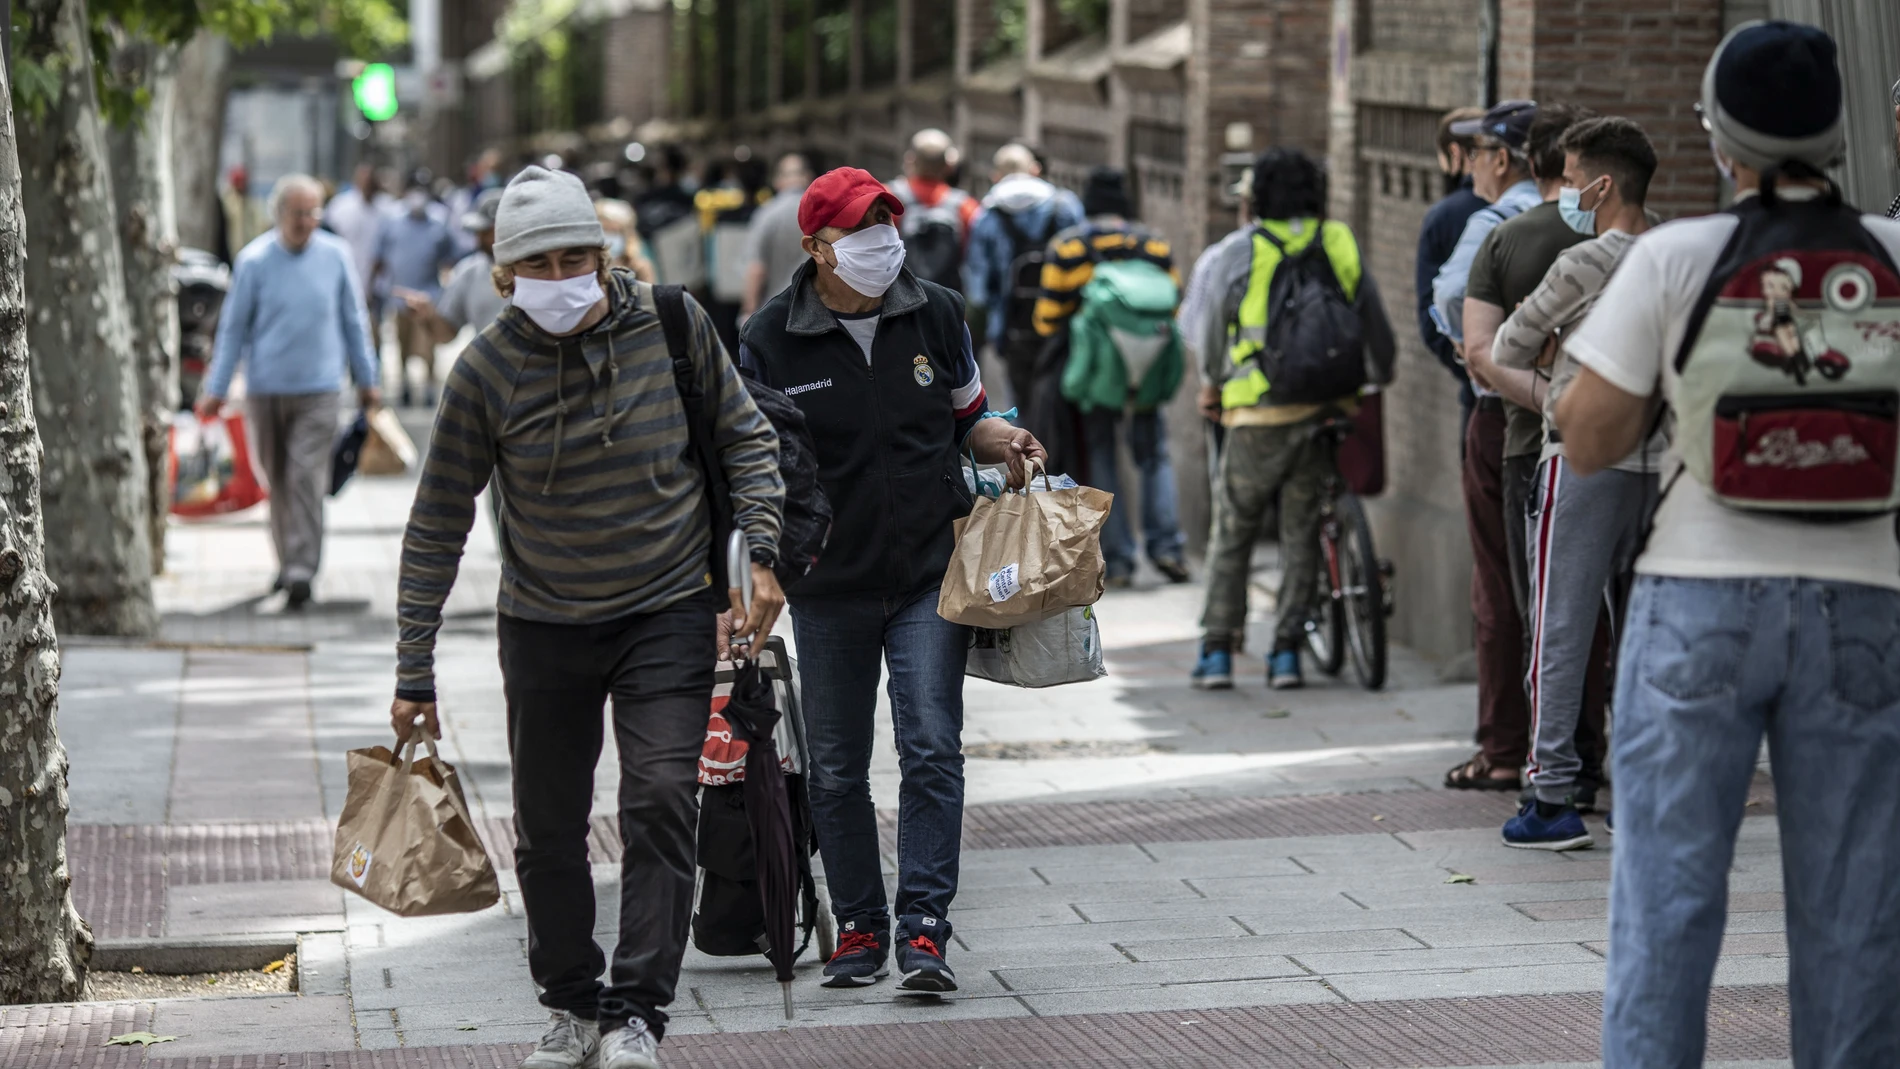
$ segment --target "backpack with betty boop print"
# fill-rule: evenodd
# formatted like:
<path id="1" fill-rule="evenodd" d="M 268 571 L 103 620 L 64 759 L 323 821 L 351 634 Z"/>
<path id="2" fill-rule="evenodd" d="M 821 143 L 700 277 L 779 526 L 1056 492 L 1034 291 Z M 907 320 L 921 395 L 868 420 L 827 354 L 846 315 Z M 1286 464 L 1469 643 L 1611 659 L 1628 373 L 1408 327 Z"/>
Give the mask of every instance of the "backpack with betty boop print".
<path id="1" fill-rule="evenodd" d="M 1739 220 L 1693 312 L 1674 366 L 1678 374 L 1674 447 L 1686 470 L 1727 506 L 1826 521 L 1858 518 L 1900 507 L 1896 468 L 1900 421 L 1900 273 L 1886 249 L 1833 187 L 1812 201 L 1777 199 L 1771 186 L 1728 209 Z"/>

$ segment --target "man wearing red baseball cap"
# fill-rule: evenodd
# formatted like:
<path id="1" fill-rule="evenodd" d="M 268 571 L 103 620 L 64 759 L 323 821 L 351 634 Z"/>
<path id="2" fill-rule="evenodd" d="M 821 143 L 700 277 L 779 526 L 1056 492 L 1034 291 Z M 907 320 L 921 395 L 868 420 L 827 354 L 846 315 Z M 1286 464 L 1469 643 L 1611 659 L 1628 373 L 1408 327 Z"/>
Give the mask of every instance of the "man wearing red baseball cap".
<path id="1" fill-rule="evenodd" d="M 963 797 L 962 684 L 969 630 L 940 618 L 935 608 L 954 542 L 952 524 L 972 507 L 959 456 L 1008 465 L 1012 482 L 1021 486 L 1029 462 L 1047 457 L 1034 437 L 988 411 L 960 294 L 911 275 L 895 221 L 903 204 L 868 172 L 844 167 L 817 178 L 802 196 L 798 218 L 808 256 L 789 285 L 748 320 L 741 334 L 740 361 L 747 373 L 793 397 L 807 420 L 835 518 L 828 548 L 791 598 L 811 758 L 809 795 L 841 943 L 825 969 L 827 987 L 868 985 L 889 972 L 892 916 L 881 873 L 878 830 L 868 780 L 881 662 L 886 663 L 901 773 L 895 946 L 904 993 L 932 995 L 957 989 L 945 957 L 952 928 L 946 914 L 956 891 Z"/>

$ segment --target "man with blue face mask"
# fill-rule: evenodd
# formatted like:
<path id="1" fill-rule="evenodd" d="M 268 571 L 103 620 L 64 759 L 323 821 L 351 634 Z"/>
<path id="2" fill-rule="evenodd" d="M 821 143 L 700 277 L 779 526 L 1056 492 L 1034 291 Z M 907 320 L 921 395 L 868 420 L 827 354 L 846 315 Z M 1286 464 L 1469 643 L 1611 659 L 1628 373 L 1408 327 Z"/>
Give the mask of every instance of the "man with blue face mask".
<path id="1" fill-rule="evenodd" d="M 1559 145 L 1566 159 L 1557 207 L 1567 227 L 1592 238 L 1561 252 L 1538 286 L 1498 328 L 1490 360 L 1501 369 L 1532 373 L 1532 393 L 1546 415 L 1546 438 L 1532 490 L 1527 530 L 1531 651 L 1526 674 L 1532 729 L 1528 776 L 1533 794 L 1503 829 L 1504 844 L 1516 848 L 1563 850 L 1593 845 L 1576 807 L 1578 782 L 1585 771 L 1574 740 L 1588 690 L 1604 686 L 1604 659 L 1591 651 L 1606 596 L 1618 620 L 1624 585 L 1616 581 L 1639 547 L 1647 510 L 1655 502 L 1663 442 L 1660 433 L 1606 470 L 1584 478 L 1567 463 L 1562 436 L 1552 420 L 1558 399 L 1580 370 L 1576 360 L 1558 351 L 1558 342 L 1583 321 L 1626 251 L 1649 226 L 1643 202 L 1658 161 L 1640 125 L 1621 117 L 1588 119 L 1568 129 Z"/>
<path id="2" fill-rule="evenodd" d="M 928 996 L 957 989 L 947 957 L 951 927 L 947 914 L 957 886 L 963 797 L 962 688 L 969 629 L 944 620 L 935 609 L 954 541 L 952 524 L 972 508 L 959 463 L 966 451 L 979 463 L 1006 463 L 1016 485 L 1045 453 L 1033 436 L 989 412 L 959 293 L 911 275 L 896 225 L 903 204 L 867 171 L 843 167 L 819 177 L 803 194 L 797 215 L 808 257 L 788 285 L 747 320 L 741 336 L 741 362 L 747 373 L 793 397 L 807 419 L 835 520 L 827 549 L 798 587 L 792 609 L 812 766 L 809 783 L 812 813 L 841 940 L 825 971 L 827 986 L 867 986 L 888 973 L 893 939 L 869 776 L 880 671 L 886 664 L 900 767 L 895 950 L 904 992 Z"/>

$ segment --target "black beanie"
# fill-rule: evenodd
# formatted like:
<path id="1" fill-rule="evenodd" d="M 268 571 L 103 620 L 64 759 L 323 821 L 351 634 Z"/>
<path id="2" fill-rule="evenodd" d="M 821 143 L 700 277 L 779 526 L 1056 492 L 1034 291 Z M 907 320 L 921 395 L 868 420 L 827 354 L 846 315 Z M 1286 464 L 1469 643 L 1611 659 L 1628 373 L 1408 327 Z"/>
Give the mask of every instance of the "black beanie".
<path id="1" fill-rule="evenodd" d="M 1087 176 L 1081 199 L 1086 216 L 1111 215 L 1127 217 L 1132 215 L 1132 206 L 1126 187 L 1124 173 L 1118 168 L 1099 166 L 1091 169 Z"/>
<path id="2" fill-rule="evenodd" d="M 1787 160 L 1798 160 L 1820 169 L 1834 164 L 1844 149 L 1843 88 L 1834 40 L 1817 27 L 1785 21 L 1751 22 L 1735 29 L 1719 47 L 1704 75 L 1703 109 L 1718 147 L 1734 161 L 1759 169 Z"/>

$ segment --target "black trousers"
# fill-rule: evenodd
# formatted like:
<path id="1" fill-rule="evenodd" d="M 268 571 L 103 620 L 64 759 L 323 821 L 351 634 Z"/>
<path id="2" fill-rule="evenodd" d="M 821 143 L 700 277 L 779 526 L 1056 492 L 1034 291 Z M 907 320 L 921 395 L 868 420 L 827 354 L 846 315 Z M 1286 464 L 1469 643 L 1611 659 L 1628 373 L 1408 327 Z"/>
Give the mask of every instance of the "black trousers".
<path id="1" fill-rule="evenodd" d="M 709 715 L 715 662 L 714 597 L 702 593 L 658 612 L 592 625 L 545 624 L 501 615 L 498 631 L 507 713 L 518 840 L 514 858 L 529 927 L 529 964 L 543 1004 L 616 1027 L 637 1016 L 661 1035 L 676 988 L 689 928 L 695 873 L 696 773 Z M 593 937 L 596 904 L 587 846 L 595 770 L 603 743 L 603 707 L 610 697 L 620 771 L 618 828 L 624 848 L 620 889 L 620 929 L 607 984 L 600 982 L 608 961 Z"/>

